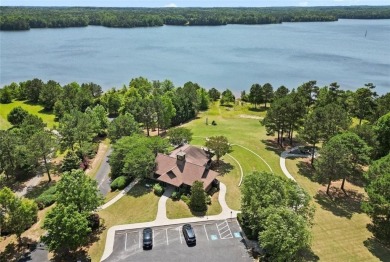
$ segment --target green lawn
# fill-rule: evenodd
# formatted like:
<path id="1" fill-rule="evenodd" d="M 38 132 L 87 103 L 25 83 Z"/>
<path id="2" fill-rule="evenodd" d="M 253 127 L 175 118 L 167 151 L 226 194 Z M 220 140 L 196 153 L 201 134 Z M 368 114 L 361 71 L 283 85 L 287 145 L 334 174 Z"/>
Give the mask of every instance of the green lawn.
<path id="1" fill-rule="evenodd" d="M 167 217 L 170 219 L 174 219 L 192 217 L 197 214 L 193 214 L 186 203 L 182 200 L 174 201 L 170 198 L 169 200 L 168 198 L 166 205 L 167 213 Z M 221 213 L 222 209 L 219 203 L 218 198 L 219 193 L 215 193 L 212 197 L 212 200 L 211 205 L 208 205 L 208 209 L 206 213 L 206 215 L 210 216 L 213 215 L 217 215 Z"/>
<path id="2" fill-rule="evenodd" d="M 103 253 L 108 229 L 115 225 L 146 222 L 153 221 L 156 217 L 159 197 L 156 196 L 151 189 L 145 188 L 142 184 L 137 184 L 133 189 L 129 191 L 127 195 L 123 197 L 114 204 L 106 209 L 99 212 L 100 217 L 104 220 L 105 229 L 100 236 L 100 239 L 91 246 L 88 252 L 91 257 L 93 262 L 99 261 Z"/>
<path id="3" fill-rule="evenodd" d="M 386 249 L 371 239 L 372 235 L 367 229 L 366 226 L 370 221 L 369 217 L 360 211 L 360 206 L 361 198 L 364 197 L 364 191 L 361 187 L 354 186 L 349 183 L 346 184 L 346 189 L 350 191 L 350 198 L 343 197 L 338 200 L 330 201 L 328 196 L 319 193 L 326 189 L 325 186 L 311 180 L 309 175 L 305 176 L 300 174 L 299 167 L 301 167 L 301 173 L 310 173 L 304 171 L 307 166 L 298 159 L 293 160 L 289 159 L 286 162 L 287 168 L 297 181 L 313 198 L 316 209 L 312 231 L 313 240 L 312 241 L 312 251 L 323 261 L 389 261 L 390 255 L 390 250 Z M 340 185 L 335 183 L 337 187 Z M 373 250 L 370 253 L 369 249 Z"/>
<path id="4" fill-rule="evenodd" d="M 220 176 L 218 178 L 221 182 L 225 184 L 227 188 L 225 199 L 228 207 L 234 210 L 240 210 L 241 204 L 241 194 L 239 186 L 238 187 L 241 177 L 241 172 L 237 163 L 229 156 L 225 156 L 221 159 L 226 167 L 224 172 L 220 172 Z"/>
<path id="5" fill-rule="evenodd" d="M 274 137 L 266 135 L 265 128 L 260 124 L 259 119 L 245 118 L 250 116 L 261 117 L 265 115 L 265 111 L 251 111 L 247 105 L 230 107 L 219 106 L 219 103 L 213 103 L 208 112 L 201 112 L 196 119 L 183 126 L 190 128 L 193 133 L 193 139 L 192 144 L 200 145 L 204 145 L 205 141 L 205 137 L 220 135 L 226 136 L 231 144 L 239 144 L 248 148 L 255 152 L 264 158 L 277 175 L 283 175 L 279 165 L 279 150 L 274 147 L 273 141 Z M 243 167 L 245 173 L 255 170 L 263 171 L 269 171 L 269 168 L 265 165 L 263 161 L 256 156 L 242 148 L 233 145 L 232 156 L 236 157 Z M 206 125 L 206 117 L 209 123 L 216 121 L 217 125 Z"/>
<path id="6" fill-rule="evenodd" d="M 36 115 L 42 118 L 42 120 L 46 123 L 49 128 L 53 128 L 55 124 L 54 118 L 55 118 L 54 114 L 50 113 L 44 111 L 42 106 L 38 105 L 33 105 L 28 103 L 24 101 L 13 101 L 12 103 L 6 104 L 0 104 L 0 129 L 7 129 L 11 127 L 12 126 L 7 120 L 7 116 L 12 109 L 18 106 L 20 106 L 31 114 Z"/>

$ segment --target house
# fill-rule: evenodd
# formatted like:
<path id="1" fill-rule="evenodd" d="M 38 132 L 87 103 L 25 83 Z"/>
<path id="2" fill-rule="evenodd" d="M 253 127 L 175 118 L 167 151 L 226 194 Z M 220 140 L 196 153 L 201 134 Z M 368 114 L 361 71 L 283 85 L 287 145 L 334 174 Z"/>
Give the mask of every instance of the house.
<path id="1" fill-rule="evenodd" d="M 172 151 L 170 155 L 158 154 L 156 158 L 156 167 L 154 175 L 154 179 L 161 182 L 172 185 L 178 188 L 190 188 L 195 181 L 202 181 L 205 190 L 208 191 L 212 186 L 214 180 L 219 175 L 217 172 L 210 170 L 211 159 L 212 155 L 207 149 L 194 147 L 195 146 L 185 145 Z"/>

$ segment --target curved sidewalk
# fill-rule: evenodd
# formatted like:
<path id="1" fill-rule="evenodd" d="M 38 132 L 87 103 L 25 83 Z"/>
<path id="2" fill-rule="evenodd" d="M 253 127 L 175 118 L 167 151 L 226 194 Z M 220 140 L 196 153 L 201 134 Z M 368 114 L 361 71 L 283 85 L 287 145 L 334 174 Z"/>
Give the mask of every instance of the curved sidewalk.
<path id="1" fill-rule="evenodd" d="M 290 179 L 296 181 L 294 177 L 291 175 L 287 169 L 286 164 L 286 158 L 291 157 L 298 157 L 302 158 L 306 157 L 310 157 L 310 155 L 294 154 L 289 153 L 292 151 L 294 151 L 300 147 L 298 146 L 293 148 L 292 148 L 281 153 L 280 160 L 280 166 L 285 176 Z"/>
<path id="2" fill-rule="evenodd" d="M 108 230 L 107 235 L 104 252 L 101 261 L 105 260 L 110 256 L 113 251 L 115 234 L 116 231 L 123 230 L 135 229 L 139 228 L 152 227 L 177 224 L 199 222 L 207 221 L 212 220 L 222 220 L 230 218 L 236 218 L 240 211 L 236 211 L 229 208 L 226 203 L 225 199 L 226 191 L 226 186 L 222 183 L 220 183 L 220 190 L 218 199 L 220 204 L 222 208 L 222 212 L 220 214 L 212 216 L 194 217 L 185 218 L 179 219 L 168 219 L 166 216 L 166 211 L 165 204 L 170 194 L 169 191 L 160 198 L 158 206 L 159 207 L 155 221 L 140 223 L 121 225 L 113 226 Z M 165 215 L 162 214 L 165 210 Z"/>

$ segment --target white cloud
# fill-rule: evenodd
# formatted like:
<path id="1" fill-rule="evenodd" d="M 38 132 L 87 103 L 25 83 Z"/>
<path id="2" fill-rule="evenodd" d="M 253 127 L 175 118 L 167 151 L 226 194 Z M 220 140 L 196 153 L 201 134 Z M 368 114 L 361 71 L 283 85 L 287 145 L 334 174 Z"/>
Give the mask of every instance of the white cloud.
<path id="1" fill-rule="evenodd" d="M 174 8 L 178 6 L 174 3 L 170 3 L 164 6 L 165 7 L 169 7 Z"/>
<path id="2" fill-rule="evenodd" d="M 309 2 L 308 4 L 308 1 L 301 1 L 303 2 L 299 2 L 299 6 L 308 6 Z"/>

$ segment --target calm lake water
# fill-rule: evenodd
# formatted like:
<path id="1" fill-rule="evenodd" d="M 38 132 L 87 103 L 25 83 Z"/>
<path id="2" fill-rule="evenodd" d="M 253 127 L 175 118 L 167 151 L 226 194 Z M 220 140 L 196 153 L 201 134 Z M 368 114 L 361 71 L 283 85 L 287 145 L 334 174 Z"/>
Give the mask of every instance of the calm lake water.
<path id="1" fill-rule="evenodd" d="M 117 29 L 92 26 L 84 28 L 50 29 L 37 29 L 21 32 L 0 32 L 1 49 L 0 60 L 0 85 L 8 84 L 14 81 L 21 81 L 37 77 L 45 81 L 52 79 L 64 84 L 74 81 L 81 83 L 91 81 L 99 84 L 105 89 L 112 87 L 121 87 L 135 77 L 143 76 L 151 80 L 171 79 L 177 86 L 191 80 L 207 88 L 215 87 L 219 89 L 231 88 L 237 95 L 242 90 L 248 90 L 253 82 L 262 84 L 269 82 L 275 87 L 282 85 L 293 88 L 309 80 L 317 80 L 320 86 L 326 85 L 332 82 L 337 82 L 345 89 L 353 90 L 369 82 L 373 82 L 377 87 L 377 92 L 382 94 L 390 91 L 390 20 L 341 20 L 337 22 L 319 23 L 288 23 L 273 25 L 232 25 L 216 27 L 183 27 L 167 26 L 151 28 Z"/>

